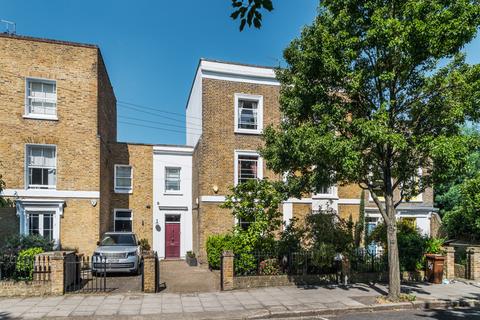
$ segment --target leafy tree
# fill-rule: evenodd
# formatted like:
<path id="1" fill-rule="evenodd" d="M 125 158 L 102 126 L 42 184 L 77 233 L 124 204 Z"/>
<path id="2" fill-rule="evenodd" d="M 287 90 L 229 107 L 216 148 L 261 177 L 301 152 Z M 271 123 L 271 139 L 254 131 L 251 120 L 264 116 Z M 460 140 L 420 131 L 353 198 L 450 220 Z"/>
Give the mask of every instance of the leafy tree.
<path id="1" fill-rule="evenodd" d="M 399 249 L 400 271 L 414 271 L 423 269 L 424 257 L 426 250 L 427 243 L 429 239 L 423 236 L 415 226 L 408 222 L 399 220 L 401 221 L 397 221 L 397 230 Z M 369 237 L 370 241 L 381 243 L 384 248 L 387 248 L 387 229 L 385 224 L 381 222 L 373 231 Z"/>
<path id="2" fill-rule="evenodd" d="M 477 172 L 475 177 L 467 180 L 459 186 L 460 195 L 458 204 L 454 208 L 453 210 L 446 212 L 443 221 L 444 226 L 449 236 L 453 238 L 462 239 L 469 241 L 480 241 L 480 173 Z"/>
<path id="3" fill-rule="evenodd" d="M 234 228 L 233 233 L 229 240 L 224 246 L 232 249 L 236 255 L 235 264 L 235 270 L 237 274 L 248 274 L 256 269 L 256 253 L 264 253 L 273 252 L 275 248 L 275 233 L 278 232 L 282 223 L 282 212 L 279 210 L 282 203 L 286 199 L 286 195 L 282 190 L 282 183 L 274 183 L 267 180 L 259 180 L 253 179 L 238 185 L 232 189 L 232 194 L 228 195 L 221 207 L 231 209 L 234 216 L 239 223 Z"/>
<path id="4" fill-rule="evenodd" d="M 480 170 L 480 149 L 477 145 L 477 148 L 473 149 L 471 153 L 468 157 L 465 166 L 463 166 L 462 170 L 455 175 L 452 175 L 452 179 L 440 184 L 435 185 L 435 205 L 440 209 L 440 213 L 442 217 L 454 210 L 457 205 L 461 202 L 461 188 L 466 180 L 472 179 Z M 464 135 L 470 136 L 480 142 L 480 133 L 478 129 L 470 126 L 464 129 Z"/>
<path id="5" fill-rule="evenodd" d="M 262 17 L 261 10 L 273 11 L 273 5 L 272 0 L 232 0 L 232 5 L 234 10 L 231 16 L 233 20 L 240 19 L 240 24 L 239 28 L 242 32 L 247 23 L 250 28 L 253 23 L 255 28 L 261 28 Z"/>
<path id="6" fill-rule="evenodd" d="M 266 147 L 262 152 L 268 167 L 278 173 L 287 172 L 288 191 L 297 198 L 306 192 L 317 192 L 326 184 L 356 183 L 370 193 L 386 224 L 388 237 L 389 299 L 397 301 L 400 294 L 400 275 L 396 226 L 396 209 L 402 201 L 411 199 L 433 183 L 446 180 L 455 172 L 448 169 L 462 166 L 474 139 L 460 134 L 465 121 L 478 119 L 480 95 L 480 66 L 466 64 L 461 49 L 474 38 L 480 23 L 480 6 L 478 0 L 384 1 L 325 0 L 320 2 L 319 13 L 313 24 L 305 28 L 299 38 L 294 40 L 284 52 L 287 67 L 276 72 L 281 84 L 281 96 L 280 101 L 283 120 L 279 128 L 269 127 L 264 132 Z M 419 176 L 419 167 L 424 170 Z"/>
<path id="7" fill-rule="evenodd" d="M 238 185 L 232 189 L 232 194 L 228 195 L 221 207 L 231 209 L 233 214 L 238 221 L 242 221 L 249 226 L 245 231 L 239 223 L 235 227 L 237 232 L 242 232 L 246 231 L 254 234 L 265 238 L 272 237 L 274 232 L 279 230 L 282 223 L 282 212 L 279 210 L 282 203 L 286 198 L 285 194 L 278 188 L 279 184 L 273 183 L 267 180 L 259 180 L 253 179 Z"/>

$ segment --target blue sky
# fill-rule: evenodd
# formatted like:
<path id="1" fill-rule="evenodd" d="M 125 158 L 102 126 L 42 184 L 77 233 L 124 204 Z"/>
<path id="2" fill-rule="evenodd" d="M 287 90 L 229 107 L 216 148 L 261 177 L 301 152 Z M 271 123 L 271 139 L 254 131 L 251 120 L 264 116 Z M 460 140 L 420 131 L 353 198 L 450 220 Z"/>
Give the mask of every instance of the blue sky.
<path id="1" fill-rule="evenodd" d="M 317 0 L 274 0 L 275 11 L 264 15 L 264 27 L 260 30 L 253 29 L 239 33 L 238 24 L 229 18 L 231 0 L 181 1 L 135 0 L 84 0 L 80 1 L 52 0 L 23 1 L 0 0 L 0 18 L 17 22 L 17 34 L 97 44 L 101 48 L 117 98 L 120 102 L 118 106 L 119 121 L 140 124 L 136 126 L 118 123 L 118 140 L 132 142 L 181 144 L 185 143 L 184 124 L 185 106 L 191 84 L 199 58 L 203 57 L 237 62 L 277 66 L 281 60 L 282 51 L 294 37 L 298 36 L 302 26 L 310 23 L 316 15 Z M 480 63 L 480 38 L 476 38 L 466 49 L 470 63 Z M 148 114 L 127 106 L 123 102 L 128 102 L 147 107 Z M 157 113 L 152 108 L 170 113 Z M 157 120 L 170 126 L 155 124 Z"/>

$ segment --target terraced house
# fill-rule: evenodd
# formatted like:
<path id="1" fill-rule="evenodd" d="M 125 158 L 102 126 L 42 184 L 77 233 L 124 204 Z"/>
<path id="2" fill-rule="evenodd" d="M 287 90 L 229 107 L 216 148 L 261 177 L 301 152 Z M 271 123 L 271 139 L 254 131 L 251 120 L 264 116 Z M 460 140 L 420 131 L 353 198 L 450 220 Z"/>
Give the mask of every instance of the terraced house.
<path id="1" fill-rule="evenodd" d="M 272 68 L 201 59 L 195 73 L 186 108 L 186 145 L 151 145 L 116 142 L 116 99 L 98 46 L 1 34 L 0 39 L 0 170 L 7 187 L 2 194 L 15 202 L 15 208 L 0 211 L 0 237 L 14 233 L 39 234 L 55 241 L 57 245 L 91 253 L 102 233 L 109 231 L 132 231 L 149 242 L 161 258 L 183 258 L 188 250 L 193 250 L 201 261 L 205 261 L 205 241 L 210 234 L 226 232 L 237 222 L 228 210 L 219 208 L 232 186 L 249 179 L 281 178 L 268 170 L 258 151 L 263 143 L 261 136 L 263 128 L 270 124 L 279 124 L 281 117 L 279 106 L 279 83 Z M 327 205 L 337 210 L 342 217 L 358 217 L 361 191 L 356 185 L 338 186 L 326 186 L 322 192 L 302 199 L 290 199 L 282 205 L 283 219 L 287 224 L 292 217 L 300 217 Z M 410 219 L 428 235 L 435 227 L 433 191 L 428 188 L 424 193 L 398 207 L 399 217 Z M 381 217 L 367 193 L 366 198 L 367 228 L 373 228 Z"/>

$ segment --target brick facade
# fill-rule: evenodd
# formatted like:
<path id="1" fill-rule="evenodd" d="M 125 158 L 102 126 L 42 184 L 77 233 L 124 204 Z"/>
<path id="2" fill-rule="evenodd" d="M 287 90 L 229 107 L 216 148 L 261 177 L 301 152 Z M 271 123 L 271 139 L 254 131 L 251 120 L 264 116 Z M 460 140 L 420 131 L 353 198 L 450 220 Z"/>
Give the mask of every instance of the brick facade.
<path id="1" fill-rule="evenodd" d="M 116 123 L 115 98 L 98 46 L 0 34 L 0 98 L 3 102 L 0 106 L 0 113 L 5 116 L 0 118 L 0 150 L 2 166 L 0 168 L 7 190 L 26 190 L 25 165 L 25 152 L 26 144 L 52 144 L 56 146 L 56 190 L 70 192 L 68 198 L 55 197 L 64 201 L 63 215 L 60 219 L 60 239 L 63 246 L 77 248 L 82 251 L 92 251 L 99 236 L 101 211 L 105 207 L 105 203 L 97 205 L 98 197 L 84 198 L 77 198 L 76 193 L 81 191 L 99 193 L 107 170 L 99 164 L 105 162 L 104 145 L 116 139 Z M 56 81 L 57 101 L 57 120 L 40 120 L 25 117 L 26 78 L 38 78 Z M 16 200 L 23 199 L 20 195 Z"/>
<path id="2" fill-rule="evenodd" d="M 109 190 L 110 198 L 110 211 L 105 213 L 109 218 L 108 230 L 114 230 L 113 225 L 113 221 L 114 209 L 131 209 L 133 216 L 132 229 L 136 234 L 139 239 L 146 238 L 151 246 L 152 244 L 152 232 L 153 228 L 152 221 L 153 187 L 153 181 L 152 177 L 153 171 L 153 149 L 152 145 L 133 144 L 121 143 L 114 143 L 110 145 L 111 153 L 111 157 L 109 160 L 112 165 L 118 164 L 131 165 L 133 169 L 133 188 L 132 193 L 116 193 L 112 183 Z"/>

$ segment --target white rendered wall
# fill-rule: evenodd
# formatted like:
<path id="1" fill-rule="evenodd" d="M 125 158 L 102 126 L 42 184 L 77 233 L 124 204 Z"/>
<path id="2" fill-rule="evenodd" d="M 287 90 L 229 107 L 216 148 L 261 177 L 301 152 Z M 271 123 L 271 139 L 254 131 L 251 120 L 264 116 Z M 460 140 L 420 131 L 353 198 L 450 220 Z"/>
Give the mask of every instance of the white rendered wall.
<path id="1" fill-rule="evenodd" d="M 176 147 L 154 147 L 153 172 L 153 250 L 157 251 L 159 258 L 165 258 L 165 215 L 170 214 L 179 214 L 181 226 L 180 229 L 180 257 L 184 258 L 187 251 L 192 250 L 192 168 L 192 158 L 191 154 L 194 148 Z M 170 193 L 165 191 L 165 167 L 181 167 L 181 183 L 180 192 L 176 193 Z"/>
<path id="2" fill-rule="evenodd" d="M 195 77 L 194 81 L 189 98 L 186 111 L 186 144 L 189 146 L 195 146 L 200 138 L 202 131 L 202 84 L 201 69 L 199 68 Z"/>

